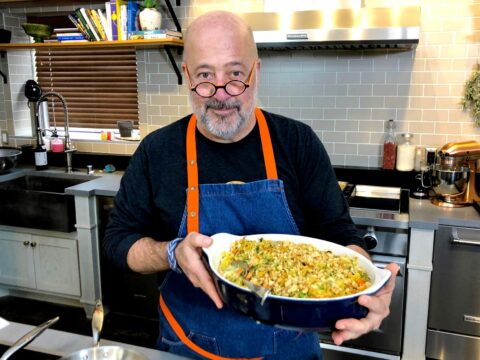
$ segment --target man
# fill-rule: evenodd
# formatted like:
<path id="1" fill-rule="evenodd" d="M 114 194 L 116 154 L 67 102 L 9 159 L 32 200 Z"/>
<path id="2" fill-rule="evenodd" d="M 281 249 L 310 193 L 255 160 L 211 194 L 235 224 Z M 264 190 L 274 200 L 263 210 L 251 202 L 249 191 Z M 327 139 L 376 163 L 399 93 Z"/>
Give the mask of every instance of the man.
<path id="1" fill-rule="evenodd" d="M 153 273 L 171 269 L 160 289 L 160 335 L 157 348 L 185 356 L 201 359 L 261 358 L 266 359 L 321 359 L 318 336 L 313 332 L 290 331 L 259 323 L 224 305 L 207 270 L 201 260 L 201 249 L 211 244 L 210 235 L 220 232 L 239 234 L 272 233 L 300 234 L 337 242 L 368 256 L 352 222 L 325 150 L 313 131 L 306 124 L 255 109 L 260 63 L 251 31 L 239 17 L 231 13 L 218 11 L 205 14 L 193 21 L 186 34 L 184 51 L 183 72 L 190 89 L 190 99 L 194 114 L 150 134 L 141 143 L 124 175 L 107 231 L 104 251 L 108 257 L 124 268 L 143 273 Z M 370 310 L 366 319 L 340 319 L 332 336 L 336 344 L 359 336 L 378 327 L 387 315 L 398 267 L 391 263 L 388 267 L 393 275 L 385 289 L 375 296 L 362 296 L 358 301 Z"/>

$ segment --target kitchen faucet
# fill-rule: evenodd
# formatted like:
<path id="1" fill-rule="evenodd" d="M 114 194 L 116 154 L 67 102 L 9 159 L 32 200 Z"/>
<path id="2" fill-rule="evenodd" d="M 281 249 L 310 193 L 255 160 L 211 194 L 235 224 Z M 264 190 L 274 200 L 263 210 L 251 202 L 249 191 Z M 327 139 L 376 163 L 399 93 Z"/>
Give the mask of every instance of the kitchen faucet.
<path id="1" fill-rule="evenodd" d="M 68 110 L 66 102 L 62 95 L 53 91 L 51 91 L 44 94 L 38 99 L 37 104 L 36 116 L 38 117 L 38 109 L 42 101 L 48 100 L 47 97 L 52 96 L 58 98 L 62 104 L 64 112 L 64 122 L 65 136 L 64 151 L 66 155 L 66 173 L 73 173 L 72 162 L 72 155 L 76 150 L 71 142 L 69 132 L 69 125 Z"/>

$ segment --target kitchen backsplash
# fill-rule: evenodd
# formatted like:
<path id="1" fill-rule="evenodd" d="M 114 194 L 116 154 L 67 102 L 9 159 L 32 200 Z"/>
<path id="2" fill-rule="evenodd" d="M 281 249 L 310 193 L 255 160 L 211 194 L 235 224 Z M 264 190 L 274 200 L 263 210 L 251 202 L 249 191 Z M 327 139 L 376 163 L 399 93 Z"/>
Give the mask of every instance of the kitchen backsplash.
<path id="1" fill-rule="evenodd" d="M 312 126 L 325 145 L 333 164 L 378 167 L 381 161 L 382 145 L 386 121 L 391 118 L 395 119 L 398 132 L 412 132 L 416 145 L 439 146 L 447 142 L 471 139 L 480 141 L 480 129 L 475 127 L 470 115 L 463 111 L 461 104 L 464 84 L 474 68 L 480 53 L 480 2 L 469 0 L 421 0 L 422 11 L 420 42 L 416 49 L 404 51 L 382 50 L 355 51 L 317 50 L 287 51 L 259 51 L 262 61 L 258 94 L 260 106 L 267 110 L 298 119 Z M 187 87 L 177 85 L 177 79 L 164 52 L 156 48 L 137 51 L 141 133 L 145 134 L 174 121 L 190 112 Z M 175 10 L 183 27 L 199 14 L 212 9 L 232 9 L 238 1 L 184 0 Z M 132 144 L 82 141 L 75 143 L 81 151 L 127 154 L 133 152 L 136 146 Z M 242 11 L 262 11 L 263 1 L 242 1 Z M 0 127 L 5 130 L 9 113 L 0 102 Z M 21 18 L 26 9 L 5 9 L 4 16 Z M 63 11 L 76 5 L 38 9 L 33 11 Z M 164 12 L 164 24 L 172 28 L 173 24 L 168 18 L 168 13 Z M 6 91 L 4 84 L 0 92 L 0 100 Z M 176 58 L 180 66 L 181 55 L 176 54 Z M 6 66 L 2 60 L 2 70 Z"/>

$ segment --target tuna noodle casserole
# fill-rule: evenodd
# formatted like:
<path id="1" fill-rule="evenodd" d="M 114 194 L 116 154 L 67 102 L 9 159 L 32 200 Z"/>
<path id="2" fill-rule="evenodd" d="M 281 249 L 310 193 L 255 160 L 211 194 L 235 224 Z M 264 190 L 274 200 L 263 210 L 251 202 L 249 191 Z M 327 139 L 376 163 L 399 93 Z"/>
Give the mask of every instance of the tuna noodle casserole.
<path id="1" fill-rule="evenodd" d="M 270 290 L 273 295 L 297 298 L 331 298 L 355 294 L 369 287 L 372 283 L 367 274 L 359 265 L 357 257 L 345 255 L 335 255 L 329 251 L 322 251 L 309 244 L 302 244 L 285 241 L 259 240 L 259 241 L 240 239 L 232 244 L 230 250 L 222 253 L 218 272 L 228 280 L 243 287 L 247 287 L 245 281 L 246 280 Z"/>

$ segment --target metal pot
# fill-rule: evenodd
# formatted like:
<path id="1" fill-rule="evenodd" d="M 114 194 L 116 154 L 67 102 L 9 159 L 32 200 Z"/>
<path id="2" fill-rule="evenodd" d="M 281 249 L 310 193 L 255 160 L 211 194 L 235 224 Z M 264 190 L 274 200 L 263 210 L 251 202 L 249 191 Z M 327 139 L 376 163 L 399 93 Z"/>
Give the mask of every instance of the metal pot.
<path id="1" fill-rule="evenodd" d="M 92 327 L 94 343 L 93 347 L 80 350 L 61 358 L 60 360 L 80 360 L 93 359 L 112 360 L 149 360 L 146 356 L 134 350 L 121 347 L 122 346 L 99 346 L 100 336 L 103 324 L 103 306 L 100 300 L 97 299 L 95 311 L 92 318 Z M 29 332 L 11 346 L 3 355 L 0 360 L 6 360 L 17 351 L 27 345 L 49 327 L 59 320 L 59 316 L 40 325 Z"/>
<path id="2" fill-rule="evenodd" d="M 8 171 L 16 166 L 18 157 L 18 156 L 23 152 L 18 149 L 10 147 L 0 147 L 0 174 L 2 174 L 8 172 Z"/>
<path id="3" fill-rule="evenodd" d="M 149 360 L 146 356 L 136 351 L 118 346 L 100 346 L 84 349 L 78 351 L 61 358 L 60 360 L 80 360 L 91 359 L 114 360 Z"/>
<path id="4" fill-rule="evenodd" d="M 435 164 L 432 169 L 432 187 L 437 194 L 442 195 L 453 195 L 461 193 L 465 191 L 468 185 L 470 169 L 468 167 L 439 164 Z"/>

